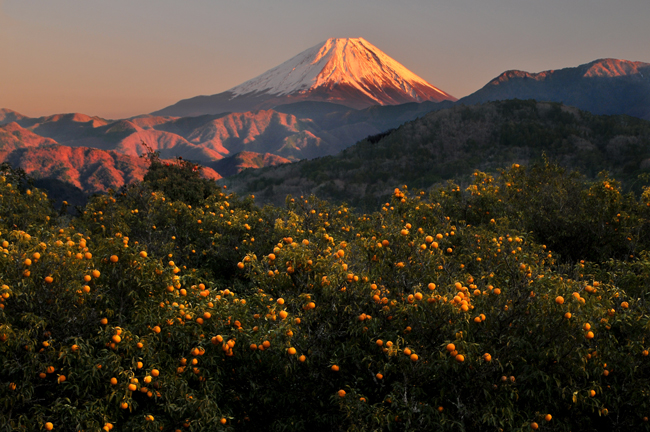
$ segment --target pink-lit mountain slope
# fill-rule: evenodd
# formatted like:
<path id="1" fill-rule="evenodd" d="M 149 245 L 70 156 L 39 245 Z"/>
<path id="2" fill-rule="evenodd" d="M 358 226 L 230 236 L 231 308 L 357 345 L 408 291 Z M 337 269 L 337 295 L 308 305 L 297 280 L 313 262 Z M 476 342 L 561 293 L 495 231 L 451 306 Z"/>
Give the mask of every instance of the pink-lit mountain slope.
<path id="1" fill-rule="evenodd" d="M 332 102 L 353 108 L 360 109 L 375 105 L 393 105 L 411 102 L 440 101 L 456 101 L 454 97 L 430 84 L 362 38 L 332 38 L 304 51 L 276 67 L 223 93 L 210 96 L 199 96 L 181 101 L 151 114 L 166 116 L 195 116 L 228 112 L 240 112 L 271 108 L 280 105 L 304 101 Z"/>
<path id="2" fill-rule="evenodd" d="M 0 163 L 9 162 L 13 167 L 20 168 L 36 179 L 62 182 L 67 183 L 86 193 L 106 192 L 110 188 L 116 190 L 123 185 L 142 180 L 148 168 L 148 162 L 144 159 L 114 152 L 85 147 L 71 147 L 49 143 L 38 146 L 16 146 L 9 151 L 0 151 Z M 202 172 L 203 177 L 216 180 L 222 177 L 212 169 L 205 166 Z"/>
<path id="3" fill-rule="evenodd" d="M 469 105 L 497 100 L 514 99 L 535 99 L 539 101 L 559 102 L 598 114 L 624 114 L 650 120 L 650 63 L 636 62 L 614 59 L 601 59 L 576 67 L 533 73 L 516 70 L 507 71 L 494 79 L 478 91 L 460 100 L 459 103 Z"/>
<path id="4" fill-rule="evenodd" d="M 56 144 L 56 141 L 50 138 L 43 137 L 23 128 L 17 122 L 11 122 L 0 126 L 0 158 L 4 154 L 8 153 L 18 148 L 33 147 L 49 144 Z"/>
<path id="5" fill-rule="evenodd" d="M 0 108 L 0 125 L 2 125 L 27 118 L 27 117 L 15 111 L 8 109 L 4 108 Z"/>
<path id="6" fill-rule="evenodd" d="M 299 106 L 307 104 L 328 105 L 321 102 L 305 102 L 281 107 L 285 112 L 270 110 L 179 118 L 175 117 L 143 116 L 119 120 L 108 120 L 77 113 L 62 114 L 33 118 L 12 115 L 9 109 L 7 119 L 17 119 L 0 126 L 0 150 L 28 146 L 32 147 L 44 144 L 58 144 L 70 147 L 87 147 L 116 152 L 136 157 L 146 151 L 142 141 L 167 160 L 178 156 L 206 165 L 241 152 L 270 153 L 293 161 L 334 154 L 368 135 L 376 134 L 444 105 L 431 102 L 384 106 L 374 106 L 364 110 L 356 110 L 345 107 L 343 111 L 326 110 L 319 114 L 312 108 L 311 118 L 299 118 L 296 113 L 310 109 Z"/>

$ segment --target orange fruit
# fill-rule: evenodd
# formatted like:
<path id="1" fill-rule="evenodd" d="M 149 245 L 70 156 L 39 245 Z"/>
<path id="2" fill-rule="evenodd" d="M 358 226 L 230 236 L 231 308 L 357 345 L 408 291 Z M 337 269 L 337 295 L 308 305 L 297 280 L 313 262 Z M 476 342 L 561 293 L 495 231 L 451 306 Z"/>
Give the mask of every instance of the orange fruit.
<path id="1" fill-rule="evenodd" d="M 379 380 L 383 379 L 383 375 L 381 373 L 377 373 L 376 376 L 377 379 Z"/>
<path id="2" fill-rule="evenodd" d="M 338 396 L 342 398 L 343 397 L 346 395 L 346 392 L 342 389 L 337 392 Z"/>
<path id="3" fill-rule="evenodd" d="M 53 429 L 53 424 L 50 422 L 46 422 L 45 425 L 45 429 L 49 431 Z"/>
<path id="4" fill-rule="evenodd" d="M 161 328 L 158 326 L 154 326 L 152 330 L 156 333 L 160 333 L 161 332 Z"/>
<path id="5" fill-rule="evenodd" d="M 151 370 L 151 374 L 154 378 L 155 377 L 159 376 L 159 371 L 157 369 L 153 369 Z"/>
<path id="6" fill-rule="evenodd" d="M 110 262 L 114 263 L 118 262 L 118 257 L 116 255 L 112 255 L 110 258 Z"/>
<path id="7" fill-rule="evenodd" d="M 112 340 L 116 343 L 122 342 L 121 341 L 121 336 L 117 335 L 114 335 L 112 338 Z"/>
<path id="8" fill-rule="evenodd" d="M 283 298 L 278 298 L 276 302 L 280 305 L 283 305 L 285 302 Z"/>
<path id="9" fill-rule="evenodd" d="M 536 422 L 532 422 L 530 425 L 531 429 L 536 430 L 540 427 L 539 426 Z"/>
<path id="10" fill-rule="evenodd" d="M 413 353 L 413 354 L 410 355 L 410 357 L 411 361 L 416 362 L 418 359 L 418 355 Z"/>
<path id="11" fill-rule="evenodd" d="M 221 418 L 220 421 L 221 424 L 226 424 L 227 420 L 226 418 Z"/>
<path id="12" fill-rule="evenodd" d="M 545 421 L 550 422 L 552 418 L 552 415 L 550 414 L 548 414 L 544 417 Z"/>
<path id="13" fill-rule="evenodd" d="M 287 352 L 288 352 L 289 355 L 295 355 L 296 353 L 296 349 L 292 347 L 290 347 Z"/>
<path id="14" fill-rule="evenodd" d="M 285 310 L 279 312 L 279 315 L 281 319 L 285 319 L 288 315 L 288 314 Z"/>
<path id="15" fill-rule="evenodd" d="M 92 272 L 92 276 L 95 278 L 99 278 L 100 276 L 100 272 L 97 270 L 93 270 Z"/>
<path id="16" fill-rule="evenodd" d="M 453 343 L 449 343 L 446 347 L 447 351 L 451 352 L 455 350 L 456 350 L 456 348 L 454 344 Z"/>
<path id="17" fill-rule="evenodd" d="M 306 356 L 305 355 L 301 355 L 299 358 L 300 363 L 301 362 L 304 362 L 306 360 Z"/>
<path id="18" fill-rule="evenodd" d="M 118 381 L 115 377 L 113 377 L 110 379 L 110 383 L 113 385 L 117 385 Z"/>
<path id="19" fill-rule="evenodd" d="M 376 342 L 377 347 L 378 346 L 382 346 L 383 345 L 383 341 L 380 339 L 379 338 Z"/>
<path id="20" fill-rule="evenodd" d="M 132 383 L 128 385 L 128 390 L 132 392 L 137 390 L 137 385 Z"/>
<path id="21" fill-rule="evenodd" d="M 588 331 L 590 332 L 587 332 L 586 337 L 588 339 L 593 339 L 594 337 L 594 333 L 592 331 Z"/>
<path id="22" fill-rule="evenodd" d="M 594 397 L 596 395 L 596 391 L 594 390 L 590 390 L 589 395 L 591 396 L 589 397 Z"/>
<path id="23" fill-rule="evenodd" d="M 331 368 L 332 371 L 337 372 L 339 371 L 339 366 L 337 365 L 332 365 Z"/>
<path id="24" fill-rule="evenodd" d="M 57 381 L 59 384 L 63 382 L 67 379 L 65 375 L 60 375 L 57 380 Z"/>
<path id="25" fill-rule="evenodd" d="M 268 349 L 270 346 L 271 345 L 269 341 L 267 340 L 265 340 L 262 344 L 262 346 L 266 349 Z"/>
<path id="26" fill-rule="evenodd" d="M 555 302 L 560 305 L 562 305 L 564 302 L 564 298 L 562 296 L 558 296 L 557 298 L 556 296 Z"/>
<path id="27" fill-rule="evenodd" d="M 464 362 L 465 359 L 463 355 L 462 354 L 458 354 L 455 356 L 455 360 L 459 362 Z"/>
<path id="28" fill-rule="evenodd" d="M 49 284 L 53 282 L 53 278 L 50 276 L 46 276 L 44 280 L 45 280 L 45 282 Z"/>
<path id="29" fill-rule="evenodd" d="M 140 257 L 145 258 L 147 257 L 147 252 L 145 251 L 141 251 L 139 254 Z"/>

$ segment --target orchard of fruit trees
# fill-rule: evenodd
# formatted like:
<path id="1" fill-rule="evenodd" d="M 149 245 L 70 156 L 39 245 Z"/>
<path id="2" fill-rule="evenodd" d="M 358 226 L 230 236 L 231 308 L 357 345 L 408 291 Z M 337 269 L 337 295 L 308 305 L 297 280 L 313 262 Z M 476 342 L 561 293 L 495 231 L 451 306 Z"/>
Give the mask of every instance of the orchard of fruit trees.
<path id="1" fill-rule="evenodd" d="M 373 215 L 310 197 L 287 197 L 285 208 L 255 206 L 254 197 L 239 197 L 200 177 L 200 169 L 184 160 L 167 166 L 152 156 L 150 170 L 144 181 L 93 199 L 73 217 L 54 210 L 44 191 L 33 188 L 22 174 L 5 164 L 0 176 L 0 431 L 222 431 L 607 431 L 650 430 L 650 191 L 623 195 L 620 184 L 603 174 L 595 183 L 547 162 L 527 167 L 515 165 L 494 176 L 477 172 L 471 185 L 449 184 L 424 192 L 401 185 Z"/>

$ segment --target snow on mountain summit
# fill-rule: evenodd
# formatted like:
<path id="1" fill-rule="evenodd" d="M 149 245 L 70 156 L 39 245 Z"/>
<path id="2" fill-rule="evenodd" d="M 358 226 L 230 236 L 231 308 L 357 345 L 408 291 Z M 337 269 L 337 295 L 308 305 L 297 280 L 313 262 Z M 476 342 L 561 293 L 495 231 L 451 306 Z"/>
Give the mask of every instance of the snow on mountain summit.
<path id="1" fill-rule="evenodd" d="M 306 101 L 334 103 L 354 109 L 362 109 L 375 105 L 396 105 L 405 103 L 430 101 L 434 102 L 455 101 L 454 97 L 430 84 L 362 38 L 333 38 L 308 49 L 279 65 L 256 77 L 219 94 L 188 98 L 153 113 L 157 116 L 194 116 L 232 112 L 242 112 L 271 109 L 283 105 Z"/>
<path id="2" fill-rule="evenodd" d="M 378 104 L 402 103 L 404 98 L 414 101 L 435 100 L 456 100 L 452 96 L 438 89 L 413 73 L 363 38 L 331 38 L 326 41 L 304 51 L 276 67 L 259 76 L 230 89 L 234 97 L 255 93 L 264 93 L 270 95 L 283 96 L 321 90 L 330 90 L 341 85 L 352 88 Z M 399 94 L 398 100 L 392 101 Z"/>

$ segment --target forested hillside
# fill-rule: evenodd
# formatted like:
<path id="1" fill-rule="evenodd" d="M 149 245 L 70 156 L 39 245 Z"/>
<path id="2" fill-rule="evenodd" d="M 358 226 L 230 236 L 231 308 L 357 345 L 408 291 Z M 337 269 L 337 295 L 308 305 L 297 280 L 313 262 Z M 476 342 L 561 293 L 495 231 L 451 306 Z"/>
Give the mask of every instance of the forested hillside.
<path id="1" fill-rule="evenodd" d="M 255 194 L 261 202 L 282 203 L 286 194 L 301 195 L 317 194 L 321 198 L 350 204 L 370 212 L 385 201 L 396 185 L 407 184 L 413 187 L 427 188 L 453 178 L 465 185 L 475 169 L 494 173 L 514 163 L 525 164 L 542 160 L 544 156 L 566 168 L 576 169 L 591 179 L 596 178 L 599 172 L 606 170 L 623 183 L 625 189 L 639 190 L 638 175 L 650 172 L 650 122 L 627 116 L 598 116 L 556 103 L 512 100 L 472 106 L 459 106 L 435 112 L 403 125 L 394 131 L 370 137 L 336 155 L 277 167 L 248 171 L 223 181 L 237 192 Z"/>

